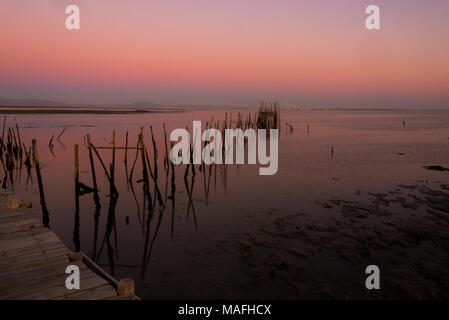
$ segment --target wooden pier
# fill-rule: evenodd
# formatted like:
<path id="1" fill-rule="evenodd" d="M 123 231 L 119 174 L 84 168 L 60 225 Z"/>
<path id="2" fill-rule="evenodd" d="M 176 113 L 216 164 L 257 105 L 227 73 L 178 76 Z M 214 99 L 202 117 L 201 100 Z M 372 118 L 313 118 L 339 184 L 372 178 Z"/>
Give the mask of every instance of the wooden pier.
<path id="1" fill-rule="evenodd" d="M 0 300 L 45 300 L 50 299 L 97 300 L 115 299 L 120 300 L 136 300 L 140 299 L 134 294 L 134 285 L 131 279 L 116 280 L 110 276 L 91 260 L 82 253 L 73 253 L 64 245 L 54 232 L 43 226 L 40 220 L 32 215 L 32 209 L 20 208 L 18 201 L 11 193 L 1 191 L 0 196 Z M 66 288 L 66 279 L 71 274 L 66 274 L 67 265 L 75 265 L 79 267 L 80 273 L 80 290 L 70 290 Z"/>

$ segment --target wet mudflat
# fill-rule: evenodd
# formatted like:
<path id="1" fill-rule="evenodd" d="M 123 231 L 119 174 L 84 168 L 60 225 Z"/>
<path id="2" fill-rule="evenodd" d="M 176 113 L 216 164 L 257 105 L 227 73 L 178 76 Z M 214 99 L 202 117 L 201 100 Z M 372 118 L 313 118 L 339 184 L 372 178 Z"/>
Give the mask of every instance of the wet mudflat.
<path id="1" fill-rule="evenodd" d="M 257 232 L 245 234 L 237 238 L 240 253 L 247 265 L 249 274 L 262 283 L 271 281 L 282 280 L 296 290 L 288 295 L 300 298 L 337 298 L 341 299 L 362 298 L 405 298 L 420 299 L 449 297 L 449 190 L 448 185 L 437 185 L 433 188 L 421 183 L 408 186 L 401 186 L 385 193 L 367 193 L 366 197 L 359 191 L 352 200 L 336 198 L 316 203 L 330 211 L 328 218 L 317 223 L 312 214 L 301 212 L 274 219 L 272 224 L 262 225 Z M 364 267 L 372 264 L 379 265 L 382 271 L 382 291 L 372 292 L 364 289 Z"/>

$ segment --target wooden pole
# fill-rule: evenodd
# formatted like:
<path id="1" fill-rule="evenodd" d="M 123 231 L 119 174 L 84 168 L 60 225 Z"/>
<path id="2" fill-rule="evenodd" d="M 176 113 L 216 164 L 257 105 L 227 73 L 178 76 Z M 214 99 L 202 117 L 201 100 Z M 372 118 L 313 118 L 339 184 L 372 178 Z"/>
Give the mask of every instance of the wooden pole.
<path id="1" fill-rule="evenodd" d="M 22 155 L 22 146 L 20 134 L 19 128 L 17 122 L 15 118 L 15 123 L 17 132 L 19 147 L 19 152 L 21 158 Z"/>
<path id="2" fill-rule="evenodd" d="M 141 158 L 142 166 L 143 182 L 144 188 L 143 186 L 144 194 L 145 195 L 147 199 L 148 197 L 149 207 L 152 208 L 152 201 L 153 203 L 151 196 L 149 182 L 149 175 L 148 170 L 152 171 L 149 167 L 147 170 L 146 152 L 146 148 L 144 142 L 143 133 L 143 129 L 142 127 L 139 136 L 139 145 L 141 148 Z M 149 166 L 149 161 L 148 164 Z"/>
<path id="3" fill-rule="evenodd" d="M 94 201 L 96 205 L 97 209 L 101 207 L 98 194 L 98 188 L 97 184 L 95 167 L 93 158 L 92 149 L 90 138 L 90 136 L 88 133 L 87 135 L 88 149 L 90 164 L 91 168 L 93 185 L 94 191 Z"/>
<path id="4" fill-rule="evenodd" d="M 134 280 L 130 278 L 124 278 L 126 279 L 122 279 L 118 282 L 117 291 L 119 295 L 119 296 L 128 295 L 135 295 Z"/>
<path id="5" fill-rule="evenodd" d="M 174 234 L 174 228 L 175 208 L 175 202 L 176 186 L 175 173 L 174 166 L 173 162 L 170 161 L 169 165 L 171 166 L 172 175 L 171 176 L 171 194 L 170 196 L 172 204 L 172 208 L 171 227 L 171 237 L 173 240 Z M 173 147 L 173 142 L 171 142 L 171 147 Z"/>
<path id="6" fill-rule="evenodd" d="M 104 170 L 106 176 L 111 185 L 113 191 L 118 195 L 118 191 L 115 186 L 107 169 L 98 152 L 93 144 L 94 143 L 90 143 L 90 145 L 94 151 L 96 155 L 99 160 L 101 165 Z"/>
<path id="7" fill-rule="evenodd" d="M 136 153 L 134 161 L 132 166 L 131 169 L 128 182 L 129 181 L 131 182 L 133 175 L 134 170 L 138 157 L 141 146 L 140 143 L 140 135 L 144 135 L 143 134 L 143 127 L 141 127 L 140 130 L 140 134 L 138 138 L 137 146 L 136 149 Z"/>
<path id="8" fill-rule="evenodd" d="M 59 141 L 60 138 L 66 130 L 66 128 L 63 128 L 62 132 L 58 135 L 57 140 Z"/>
<path id="9" fill-rule="evenodd" d="M 1 146 L 3 149 L 4 145 L 4 136 L 5 132 L 6 120 L 6 114 L 4 117 L 2 132 L 2 144 Z"/>
<path id="10" fill-rule="evenodd" d="M 91 141 L 90 140 L 90 136 L 91 135 L 87 134 L 87 138 L 88 146 L 89 157 L 91 168 L 92 174 L 93 186 L 95 190 L 98 190 L 97 185 L 95 168 L 93 158 Z"/>
<path id="11" fill-rule="evenodd" d="M 154 168 L 153 172 L 154 174 L 154 178 L 157 180 L 158 175 L 157 162 L 158 153 L 156 143 L 154 136 L 153 129 L 151 125 L 150 128 L 151 134 L 153 147 L 154 161 Z M 142 140 L 143 142 L 143 138 L 142 136 Z"/>
<path id="12" fill-rule="evenodd" d="M 167 136 L 165 123 L 163 123 L 164 135 L 165 151 L 165 158 L 164 165 L 168 166 L 167 167 L 167 171 L 169 171 L 170 168 L 169 163 L 168 149 L 167 140 Z"/>
<path id="13" fill-rule="evenodd" d="M 112 162 L 111 179 L 113 184 L 114 184 L 115 178 L 115 161 L 116 149 L 115 151 L 116 143 L 116 132 L 117 131 L 113 130 L 113 138 L 112 143 L 113 147 Z"/>
<path id="14" fill-rule="evenodd" d="M 33 152 L 33 156 L 36 172 L 39 188 L 40 197 L 40 201 L 42 209 L 43 218 L 43 222 L 46 227 L 49 227 L 49 213 L 46 204 L 44 190 L 40 168 L 38 155 L 37 148 L 37 144 L 35 139 L 32 140 Z"/>
<path id="15" fill-rule="evenodd" d="M 128 142 L 128 131 L 126 131 L 126 137 L 125 150 L 125 154 L 124 163 L 127 164 L 127 158 Z"/>
<path id="16" fill-rule="evenodd" d="M 128 131 L 126 131 L 126 135 L 125 150 L 125 155 L 124 160 L 125 168 L 126 178 L 128 189 L 129 187 L 129 182 L 128 165 L 127 155 L 128 151 Z"/>

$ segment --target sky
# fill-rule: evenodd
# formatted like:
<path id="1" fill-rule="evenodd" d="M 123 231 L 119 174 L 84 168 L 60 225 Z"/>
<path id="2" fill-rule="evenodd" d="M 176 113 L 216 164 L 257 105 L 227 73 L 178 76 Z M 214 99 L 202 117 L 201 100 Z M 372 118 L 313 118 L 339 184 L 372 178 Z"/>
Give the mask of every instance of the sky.
<path id="1" fill-rule="evenodd" d="M 401 108 L 449 108 L 449 0 L 372 0 L 368 1 L 336 0 L 133 0 L 121 1 L 99 0 L 0 0 L 0 98 L 20 98 L 49 99 L 72 103 L 118 104 L 145 101 L 167 104 L 223 105 L 254 106 L 261 99 L 294 105 Z M 379 6 L 381 30 L 371 31 L 365 28 L 365 8 L 372 4 Z M 72 4 L 80 6 L 81 30 L 67 30 L 65 7 Z"/>

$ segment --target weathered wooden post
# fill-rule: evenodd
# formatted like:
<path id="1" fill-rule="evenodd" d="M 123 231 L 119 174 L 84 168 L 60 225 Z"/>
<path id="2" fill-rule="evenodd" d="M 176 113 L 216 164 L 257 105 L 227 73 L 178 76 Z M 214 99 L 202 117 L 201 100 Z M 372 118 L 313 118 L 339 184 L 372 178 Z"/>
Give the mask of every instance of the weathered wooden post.
<path id="1" fill-rule="evenodd" d="M 119 296 L 128 295 L 135 295 L 135 291 L 134 280 L 130 278 L 127 278 L 119 280 L 117 287 L 117 291 Z"/>
<path id="2" fill-rule="evenodd" d="M 94 201 L 96 205 L 97 208 L 101 207 L 98 194 L 98 188 L 97 184 L 95 167 L 93 158 L 91 141 L 90 140 L 90 135 L 88 134 L 87 133 L 88 150 L 90 163 L 91 167 L 93 184 L 94 192 Z"/>
<path id="3" fill-rule="evenodd" d="M 168 148 L 167 141 L 167 135 L 165 123 L 163 123 L 164 136 L 165 150 L 164 169 L 165 167 L 168 172 L 170 167 L 169 164 Z"/>
<path id="4" fill-rule="evenodd" d="M 33 158 L 35 166 L 39 189 L 40 197 L 40 201 L 42 209 L 43 217 L 43 222 L 46 227 L 49 227 L 49 213 L 46 204 L 44 190 L 40 168 L 38 155 L 37 148 L 37 144 L 35 139 L 32 140 L 33 152 Z"/>

